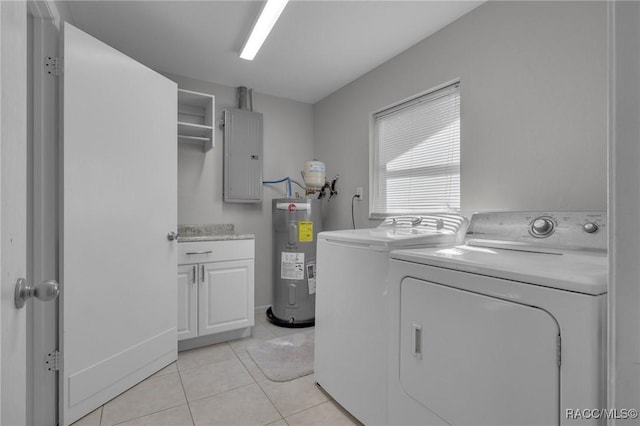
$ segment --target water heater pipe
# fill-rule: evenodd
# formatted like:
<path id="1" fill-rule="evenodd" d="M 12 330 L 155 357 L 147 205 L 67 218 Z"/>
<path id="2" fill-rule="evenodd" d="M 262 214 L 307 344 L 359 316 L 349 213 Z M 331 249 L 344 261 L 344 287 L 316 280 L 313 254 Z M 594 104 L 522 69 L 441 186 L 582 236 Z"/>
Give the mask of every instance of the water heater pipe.
<path id="1" fill-rule="evenodd" d="M 253 91 L 244 86 L 237 87 L 238 108 L 242 110 L 253 111 Z"/>

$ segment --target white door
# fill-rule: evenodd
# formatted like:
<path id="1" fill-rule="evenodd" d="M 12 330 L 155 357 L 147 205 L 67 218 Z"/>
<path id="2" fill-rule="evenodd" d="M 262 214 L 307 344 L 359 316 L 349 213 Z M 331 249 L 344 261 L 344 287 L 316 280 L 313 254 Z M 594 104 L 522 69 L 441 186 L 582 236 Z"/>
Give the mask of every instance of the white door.
<path id="1" fill-rule="evenodd" d="M 72 26 L 65 23 L 63 34 L 63 119 L 61 259 L 60 339 L 63 364 L 60 379 L 60 423 L 67 425 L 129 388 L 177 358 L 176 242 L 167 240 L 167 233 L 176 230 L 177 212 L 177 88 L 175 83 Z"/>
<path id="2" fill-rule="evenodd" d="M 452 425 L 557 425 L 560 417 L 560 381 L 557 350 L 559 329 L 555 319 L 544 310 L 412 278 L 406 278 L 401 282 L 400 381 L 405 392 L 417 401 Z"/>
<path id="3" fill-rule="evenodd" d="M 14 287 L 17 279 L 26 276 L 26 226 L 27 206 L 26 199 L 27 93 L 27 83 L 26 2 L 0 2 L 0 190 L 1 197 L 0 210 L 0 279 L 2 296 L 0 301 L 1 353 L 0 425 L 17 425 L 26 424 L 26 335 L 27 331 L 26 309 L 16 309 L 13 298 Z"/>
<path id="4" fill-rule="evenodd" d="M 252 260 L 232 261 L 206 263 L 200 265 L 202 278 L 199 291 L 199 336 L 237 329 L 254 325 L 253 288 L 254 264 Z"/>

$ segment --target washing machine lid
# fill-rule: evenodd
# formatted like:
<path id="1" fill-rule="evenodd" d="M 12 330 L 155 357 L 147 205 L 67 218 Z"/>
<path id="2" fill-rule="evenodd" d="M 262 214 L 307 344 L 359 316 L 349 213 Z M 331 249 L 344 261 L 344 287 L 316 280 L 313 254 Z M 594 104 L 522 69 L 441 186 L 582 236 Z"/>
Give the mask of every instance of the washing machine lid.
<path id="1" fill-rule="evenodd" d="M 465 220 L 462 216 L 455 214 L 443 213 L 421 216 L 404 216 L 388 218 L 375 228 L 348 230 L 326 231 L 318 234 L 318 239 L 339 243 L 344 243 L 353 245 L 372 246 L 383 250 L 387 249 L 415 247 L 430 245 L 453 244 L 465 229 Z"/>
<path id="2" fill-rule="evenodd" d="M 607 292 L 608 259 L 605 252 L 558 250 L 551 252 L 516 250 L 468 245 L 458 245 L 442 248 L 407 249 L 392 251 L 390 257 L 394 259 L 454 270 L 505 279 L 568 291 L 592 295 L 599 295 Z M 456 285 L 452 282 L 441 284 Z"/>
<path id="3" fill-rule="evenodd" d="M 456 234 L 450 231 L 444 230 L 390 229 L 371 228 L 367 229 L 329 231 L 318 233 L 318 239 L 332 242 L 368 246 L 377 246 L 390 249 L 396 248 L 451 243 L 455 243 L 456 239 Z"/>

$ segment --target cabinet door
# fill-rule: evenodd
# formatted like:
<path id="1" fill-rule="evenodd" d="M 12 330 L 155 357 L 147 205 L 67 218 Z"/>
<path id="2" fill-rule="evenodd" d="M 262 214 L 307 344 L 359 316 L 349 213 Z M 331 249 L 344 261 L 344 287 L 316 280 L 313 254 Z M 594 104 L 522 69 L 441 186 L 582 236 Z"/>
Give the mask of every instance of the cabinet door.
<path id="1" fill-rule="evenodd" d="M 207 263 L 200 265 L 200 272 L 204 277 L 200 285 L 199 294 L 199 336 L 242 328 L 254 325 L 254 260 L 240 260 L 237 261 Z"/>
<path id="2" fill-rule="evenodd" d="M 177 324 L 178 340 L 181 340 L 198 336 L 197 321 L 198 275 L 198 265 L 184 265 L 178 267 L 177 293 L 178 295 L 178 319 Z"/>

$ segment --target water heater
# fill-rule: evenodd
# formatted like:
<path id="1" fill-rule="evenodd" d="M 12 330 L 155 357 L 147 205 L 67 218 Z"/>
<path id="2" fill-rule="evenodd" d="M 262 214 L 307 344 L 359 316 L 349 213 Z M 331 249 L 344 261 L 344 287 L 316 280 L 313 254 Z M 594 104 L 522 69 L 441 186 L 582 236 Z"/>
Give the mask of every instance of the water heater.
<path id="1" fill-rule="evenodd" d="M 273 258 L 274 264 L 273 306 L 267 310 L 267 317 L 274 324 L 285 327 L 302 327 L 313 326 L 315 322 L 315 291 L 316 247 L 317 233 L 322 231 L 321 212 L 321 200 L 308 198 L 304 199 L 272 199 L 274 242 Z"/>

